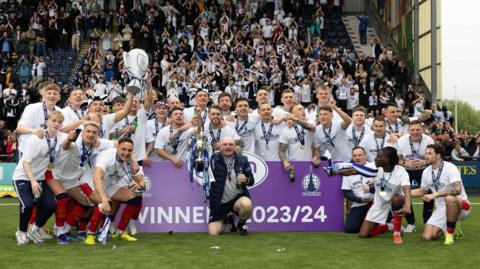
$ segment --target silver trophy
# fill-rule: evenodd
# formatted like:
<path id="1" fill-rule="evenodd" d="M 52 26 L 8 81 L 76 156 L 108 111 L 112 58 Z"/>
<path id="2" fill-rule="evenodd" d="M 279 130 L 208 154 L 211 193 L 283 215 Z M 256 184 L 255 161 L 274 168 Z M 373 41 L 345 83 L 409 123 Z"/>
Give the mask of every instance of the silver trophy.
<path id="1" fill-rule="evenodd" d="M 148 68 L 149 64 L 148 56 L 144 50 L 140 49 L 133 49 L 128 52 L 124 52 L 123 56 L 125 71 L 128 75 L 130 79 L 130 81 L 127 86 L 127 91 L 132 94 L 135 95 L 140 92 L 145 88 Z"/>
<path id="2" fill-rule="evenodd" d="M 196 121 L 196 123 L 198 127 L 198 134 L 195 135 L 196 140 L 195 149 L 196 154 L 195 165 L 197 171 L 203 171 L 204 167 L 205 158 L 204 153 L 205 149 L 207 149 L 207 137 L 205 133 L 204 123 L 202 119 L 200 114 L 195 111 L 194 113 L 194 117 Z"/>

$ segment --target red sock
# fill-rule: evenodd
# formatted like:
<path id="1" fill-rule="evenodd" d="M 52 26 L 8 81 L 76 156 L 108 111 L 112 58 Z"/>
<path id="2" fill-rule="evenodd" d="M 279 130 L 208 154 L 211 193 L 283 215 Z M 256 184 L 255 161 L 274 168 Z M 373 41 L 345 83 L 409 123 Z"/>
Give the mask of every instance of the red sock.
<path id="1" fill-rule="evenodd" d="M 97 205 L 90 219 L 89 229 L 89 233 L 95 234 L 100 224 L 104 217 Z"/>
<path id="2" fill-rule="evenodd" d="M 93 192 L 93 191 L 87 183 L 82 183 L 80 186 L 80 188 L 84 194 L 88 197 L 90 197 Z"/>
<path id="3" fill-rule="evenodd" d="M 139 205 L 131 205 L 127 204 L 124 209 L 122 213 L 121 218 L 118 224 L 117 229 L 121 231 L 125 231 L 126 227 L 130 220 L 135 214 L 137 210 L 137 206 Z"/>
<path id="4" fill-rule="evenodd" d="M 136 220 L 137 220 L 141 211 L 143 206 L 143 202 L 140 202 L 136 207 L 136 212 L 135 210 L 133 217 L 132 215 L 131 219 Z"/>
<path id="5" fill-rule="evenodd" d="M 86 212 L 86 209 L 82 206 L 78 204 L 75 204 L 72 210 L 69 211 L 66 218 L 66 223 L 71 226 L 75 225 L 80 219 L 80 218 L 84 216 Z M 80 227 L 79 230 L 81 231 Z M 86 223 L 85 226 L 86 228 Z"/>
<path id="6" fill-rule="evenodd" d="M 33 225 L 35 222 L 37 217 L 38 209 L 38 205 L 34 204 L 33 207 L 30 217 L 29 222 L 29 224 Z"/>
<path id="7" fill-rule="evenodd" d="M 87 229 L 88 221 L 80 221 L 78 227 L 78 231 L 81 232 L 85 232 Z"/>
<path id="8" fill-rule="evenodd" d="M 386 232 L 388 229 L 388 225 L 384 224 L 383 225 L 379 225 L 376 227 L 374 229 L 371 233 L 371 237 L 374 237 L 378 235 L 379 234 Z"/>
<path id="9" fill-rule="evenodd" d="M 67 207 L 67 212 L 71 212 L 76 205 L 76 202 L 73 200 L 68 200 Z"/>
<path id="10" fill-rule="evenodd" d="M 392 231 L 397 232 L 401 232 L 402 216 L 398 214 L 395 212 L 394 211 L 394 216 L 393 220 L 394 230 Z"/>
<path id="11" fill-rule="evenodd" d="M 67 205 L 69 200 L 67 199 L 68 195 L 57 200 L 56 204 L 55 215 L 55 223 L 57 227 L 62 227 L 64 226 L 67 214 Z"/>

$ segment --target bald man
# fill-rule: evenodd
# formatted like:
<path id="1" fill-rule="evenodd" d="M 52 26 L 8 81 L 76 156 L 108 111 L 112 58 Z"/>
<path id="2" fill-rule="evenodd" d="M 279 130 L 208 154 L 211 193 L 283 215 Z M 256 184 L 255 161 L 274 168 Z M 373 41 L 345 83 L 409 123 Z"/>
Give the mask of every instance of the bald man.
<path id="1" fill-rule="evenodd" d="M 211 166 L 215 181 L 211 183 L 210 190 L 210 212 L 208 230 L 210 235 L 218 235 L 222 233 L 225 227 L 227 220 L 232 226 L 232 232 L 236 230 L 232 212 L 239 216 L 239 220 L 237 226 L 242 236 L 247 235 L 247 227 L 246 222 L 250 216 L 252 211 L 252 203 L 246 186 L 252 186 L 254 183 L 253 173 L 247 158 L 244 156 L 235 152 L 235 140 L 231 137 L 227 136 L 220 141 L 220 151 L 213 154 L 211 162 Z"/>

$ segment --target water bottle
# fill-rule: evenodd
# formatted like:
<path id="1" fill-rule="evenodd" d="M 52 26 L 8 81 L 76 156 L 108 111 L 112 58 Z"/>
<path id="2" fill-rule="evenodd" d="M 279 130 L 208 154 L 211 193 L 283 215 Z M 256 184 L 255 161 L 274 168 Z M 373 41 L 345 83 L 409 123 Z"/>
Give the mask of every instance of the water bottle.
<path id="1" fill-rule="evenodd" d="M 111 140 L 115 140 L 114 141 L 118 139 L 118 129 L 117 127 L 113 133 L 111 133 Z"/>
<path id="2" fill-rule="evenodd" d="M 241 190 L 242 188 L 241 182 L 240 184 L 237 179 L 236 182 L 236 188 L 237 190 Z M 243 169 L 241 168 L 240 167 L 238 175 L 239 174 L 243 174 Z"/>
<path id="3" fill-rule="evenodd" d="M 289 176 L 290 182 L 295 182 L 295 171 L 293 167 L 291 168 L 290 168 L 289 172 Z"/>

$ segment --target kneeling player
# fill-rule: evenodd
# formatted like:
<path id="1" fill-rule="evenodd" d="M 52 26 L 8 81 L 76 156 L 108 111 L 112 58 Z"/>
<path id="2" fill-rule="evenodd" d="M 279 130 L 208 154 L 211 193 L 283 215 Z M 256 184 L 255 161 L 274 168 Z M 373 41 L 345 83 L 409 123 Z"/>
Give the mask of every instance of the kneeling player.
<path id="1" fill-rule="evenodd" d="M 370 182 L 370 178 L 359 174 L 355 175 L 344 176 L 342 182 L 342 189 L 345 198 L 352 202 L 351 208 L 346 216 L 345 229 L 345 233 L 358 233 L 365 217 L 372 204 L 374 188 L 371 188 L 371 193 L 368 184 Z M 374 165 L 373 163 L 367 164 L 366 162 L 367 158 L 367 154 L 364 148 L 356 146 L 352 150 L 352 161 L 357 164 L 364 165 Z"/>
<path id="2" fill-rule="evenodd" d="M 67 204 L 58 202 L 63 200 L 57 200 L 57 206 L 55 219 L 56 225 L 56 239 L 61 244 L 68 244 L 68 240 L 74 240 L 77 238 L 70 236 L 70 227 L 75 225 L 85 214 L 91 206 L 100 202 L 98 194 L 91 188 L 87 182 L 80 182 L 80 179 L 84 177 L 91 179 L 93 172 L 93 167 L 96 155 L 103 150 L 109 149 L 114 147 L 114 142 L 107 140 L 98 138 L 100 126 L 94 121 L 87 121 L 84 125 L 81 135 L 73 145 L 72 149 L 65 151 L 61 151 L 58 157 L 58 162 L 53 170 L 54 177 L 62 184 L 66 191 L 56 196 L 70 197 L 71 210 L 67 213 Z M 80 237 L 85 237 L 84 233 L 79 231 Z"/>
<path id="3" fill-rule="evenodd" d="M 247 229 L 246 222 L 250 216 L 252 211 L 252 203 L 246 186 L 253 186 L 254 180 L 251 168 L 247 158 L 240 154 L 235 153 L 235 142 L 233 138 L 229 137 L 225 137 L 220 143 L 220 147 L 221 151 L 216 153 L 212 156 L 211 166 L 215 180 L 211 183 L 210 196 L 210 212 L 208 230 L 210 235 L 218 235 L 222 233 L 224 229 L 228 214 L 234 212 L 239 215 L 238 227 L 240 231 L 240 235 L 247 235 Z M 234 226 L 233 220 L 230 225 Z"/>
<path id="4" fill-rule="evenodd" d="M 428 145 L 426 149 L 426 158 L 430 165 L 423 171 L 421 184 L 421 188 L 412 191 L 413 196 L 423 197 L 423 200 L 428 202 L 435 199 L 436 208 L 432 215 L 426 224 L 422 236 L 423 240 L 435 240 L 441 237 L 442 233 L 445 233 L 444 245 L 453 245 L 454 239 L 463 239 L 463 234 L 457 222 L 467 217 L 470 212 L 470 204 L 462 183 L 461 177 L 457 167 L 452 163 L 444 161 L 443 158 L 445 153 L 442 147 L 435 145 Z M 430 189 L 433 194 L 427 194 Z"/>
<path id="5" fill-rule="evenodd" d="M 127 203 L 122 215 L 113 238 L 129 241 L 134 241 L 138 240 L 125 232 L 126 227 L 131 218 L 139 214 L 141 207 L 141 193 L 139 196 L 138 191 L 144 189 L 144 183 L 143 172 L 132 154 L 133 150 L 133 141 L 129 138 L 123 138 L 118 141 L 116 148 L 110 149 L 103 151 L 98 155 L 94 171 L 94 180 L 95 189 L 99 194 L 102 203 L 100 207 L 101 213 L 108 215 L 111 210 L 109 202 Z M 95 235 L 89 233 L 86 242 L 95 241 Z M 126 177 L 130 178 L 129 184 L 124 183 L 123 178 Z"/>
<path id="6" fill-rule="evenodd" d="M 391 147 L 387 147 L 380 150 L 375 160 L 376 165 L 379 169 L 376 177 L 374 201 L 372 206 L 368 212 L 359 232 L 359 237 L 365 238 L 374 236 L 388 229 L 386 222 L 390 211 L 393 210 L 394 216 L 394 230 L 393 239 L 395 244 L 399 244 L 403 243 L 401 236 L 401 231 L 402 213 L 407 214 L 411 212 L 410 208 L 411 204 L 411 193 L 408 173 L 404 168 L 398 165 L 399 160 L 396 149 Z"/>

